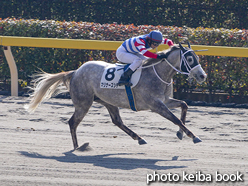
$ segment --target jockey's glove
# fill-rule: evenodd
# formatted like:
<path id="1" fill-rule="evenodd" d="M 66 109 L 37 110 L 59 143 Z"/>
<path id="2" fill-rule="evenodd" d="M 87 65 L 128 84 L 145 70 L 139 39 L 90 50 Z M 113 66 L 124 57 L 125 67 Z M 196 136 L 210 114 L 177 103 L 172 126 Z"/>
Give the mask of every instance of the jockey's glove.
<path id="1" fill-rule="evenodd" d="M 157 54 L 157 59 L 160 59 L 167 58 L 167 55 L 165 54 Z"/>

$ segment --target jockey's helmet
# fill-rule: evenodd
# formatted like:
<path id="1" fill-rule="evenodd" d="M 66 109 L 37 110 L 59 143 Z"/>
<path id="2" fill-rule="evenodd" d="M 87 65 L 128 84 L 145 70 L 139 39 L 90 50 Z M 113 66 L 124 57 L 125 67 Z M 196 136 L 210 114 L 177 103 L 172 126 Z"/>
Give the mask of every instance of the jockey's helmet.
<path id="1" fill-rule="evenodd" d="M 163 37 L 161 32 L 157 30 L 153 30 L 155 31 L 151 31 L 148 35 L 147 38 L 152 42 L 159 43 L 159 45 L 162 41 Z"/>

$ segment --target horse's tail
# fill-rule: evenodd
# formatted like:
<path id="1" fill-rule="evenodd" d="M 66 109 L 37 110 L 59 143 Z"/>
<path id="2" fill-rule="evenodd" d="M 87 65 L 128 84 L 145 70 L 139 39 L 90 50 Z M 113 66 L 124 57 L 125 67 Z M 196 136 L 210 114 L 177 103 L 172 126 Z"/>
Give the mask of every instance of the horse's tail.
<path id="1" fill-rule="evenodd" d="M 75 71 L 70 71 L 66 72 L 63 72 L 55 74 L 51 74 L 43 72 L 43 73 L 35 75 L 34 76 L 35 79 L 33 81 L 34 84 L 32 90 L 34 91 L 30 95 L 32 98 L 29 104 L 24 106 L 25 109 L 29 112 L 33 112 L 37 108 L 39 104 L 53 96 L 54 96 L 60 93 L 67 92 L 69 91 L 70 87 L 70 81 Z M 64 89 L 63 85 L 66 86 L 67 89 Z"/>

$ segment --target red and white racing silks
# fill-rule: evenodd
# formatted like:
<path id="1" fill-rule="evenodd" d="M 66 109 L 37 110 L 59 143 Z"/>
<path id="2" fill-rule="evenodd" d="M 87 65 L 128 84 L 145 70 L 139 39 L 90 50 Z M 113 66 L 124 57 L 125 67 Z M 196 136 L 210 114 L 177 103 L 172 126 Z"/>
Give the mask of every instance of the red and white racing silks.
<path id="1" fill-rule="evenodd" d="M 151 49 L 150 46 L 149 47 L 146 37 L 149 35 L 142 35 L 140 36 L 135 37 L 125 40 L 124 43 L 121 45 L 124 47 L 127 52 L 132 53 L 140 53 L 147 57 L 152 58 L 157 58 L 157 54 L 147 51 Z M 173 44 L 173 42 L 169 39 L 164 38 L 161 44 L 167 44 L 168 46 L 172 46 Z"/>

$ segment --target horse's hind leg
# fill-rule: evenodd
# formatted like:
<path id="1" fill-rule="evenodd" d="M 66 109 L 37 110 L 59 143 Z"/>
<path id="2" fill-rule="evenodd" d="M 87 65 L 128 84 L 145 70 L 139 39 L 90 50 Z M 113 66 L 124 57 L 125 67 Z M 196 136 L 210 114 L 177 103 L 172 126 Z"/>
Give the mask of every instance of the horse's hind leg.
<path id="1" fill-rule="evenodd" d="M 87 113 L 89 109 L 93 102 L 94 101 L 87 100 L 83 105 L 81 102 L 80 106 L 78 105 L 76 105 L 76 107 L 74 103 L 75 108 L 75 111 L 72 117 L 70 118 L 69 123 L 70 130 L 72 138 L 74 148 L 75 150 L 78 146 L 78 143 L 77 138 L 76 131 L 79 124 L 83 119 L 84 117 Z"/>
<path id="2" fill-rule="evenodd" d="M 87 112 L 88 111 L 83 111 L 81 112 L 79 108 L 78 110 L 76 109 L 72 117 L 70 118 L 69 123 L 70 130 L 72 138 L 74 148 L 75 150 L 78 146 L 78 143 L 77 138 L 76 131 L 79 124 L 82 120 L 86 114 Z"/>
<path id="3" fill-rule="evenodd" d="M 171 98 L 169 98 L 169 100 L 165 103 L 168 108 L 171 109 L 179 107 L 181 107 L 182 111 L 181 109 L 181 120 L 183 123 L 184 124 L 185 124 L 187 111 L 188 107 L 187 103 L 183 101 Z M 183 137 L 183 131 L 179 126 L 179 131 L 177 131 L 177 136 L 181 141 Z"/>
<path id="4" fill-rule="evenodd" d="M 124 125 L 122 120 L 120 116 L 118 107 L 113 106 L 99 99 L 94 100 L 99 103 L 100 103 L 106 107 L 109 113 L 113 123 L 116 125 L 131 137 L 135 140 L 138 140 L 139 145 L 146 144 L 148 143 L 142 138 L 126 126 Z"/>

